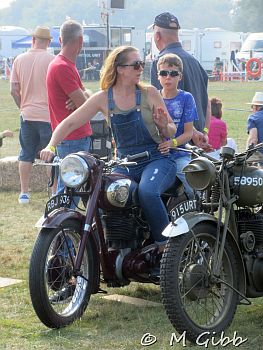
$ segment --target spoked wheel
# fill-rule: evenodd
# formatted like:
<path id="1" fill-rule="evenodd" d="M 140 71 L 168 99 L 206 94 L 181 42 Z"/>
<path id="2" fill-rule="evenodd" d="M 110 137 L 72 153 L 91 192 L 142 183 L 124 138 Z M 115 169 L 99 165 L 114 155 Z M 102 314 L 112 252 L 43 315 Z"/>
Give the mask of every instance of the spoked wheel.
<path id="1" fill-rule="evenodd" d="M 203 333 L 207 332 L 201 339 L 212 337 L 214 334 L 211 332 L 219 333 L 227 328 L 233 319 L 236 310 L 238 299 L 238 295 L 229 285 L 237 289 L 237 266 L 235 258 L 232 252 L 230 244 L 226 241 L 222 262 L 220 269 L 220 275 L 216 279 L 211 273 L 211 268 L 215 262 L 214 260 L 216 236 L 216 227 L 209 223 L 197 224 L 193 229 L 194 235 L 190 232 L 186 234 L 170 239 L 163 255 L 161 266 L 161 288 L 162 298 L 166 312 L 172 324 L 181 335 L 186 330 L 186 338 L 195 343 L 198 336 Z"/>
<path id="2" fill-rule="evenodd" d="M 82 276 L 73 277 L 73 265 L 78 249 L 81 237 L 81 229 L 79 221 L 69 220 L 63 223 L 63 228 L 49 229 L 42 229 L 39 234 L 34 247 L 30 262 L 29 281 L 30 295 L 34 309 L 40 320 L 47 326 L 51 328 L 59 328 L 67 325 L 71 323 L 76 319 L 81 317 L 87 307 L 91 294 L 94 269 L 94 257 L 90 241 L 88 240 L 85 250 L 81 268 Z"/>

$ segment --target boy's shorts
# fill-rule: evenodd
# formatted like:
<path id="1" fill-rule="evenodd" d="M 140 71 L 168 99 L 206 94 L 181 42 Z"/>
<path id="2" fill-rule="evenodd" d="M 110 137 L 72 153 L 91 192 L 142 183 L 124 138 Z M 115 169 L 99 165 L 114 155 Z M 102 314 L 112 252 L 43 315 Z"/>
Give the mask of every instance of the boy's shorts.
<path id="1" fill-rule="evenodd" d="M 19 161 L 30 162 L 34 162 L 37 157 L 39 152 L 48 145 L 52 134 L 51 124 L 47 122 L 37 121 L 32 121 L 24 120 L 20 116 L 20 127 L 19 138 L 21 149 L 19 157 Z"/>

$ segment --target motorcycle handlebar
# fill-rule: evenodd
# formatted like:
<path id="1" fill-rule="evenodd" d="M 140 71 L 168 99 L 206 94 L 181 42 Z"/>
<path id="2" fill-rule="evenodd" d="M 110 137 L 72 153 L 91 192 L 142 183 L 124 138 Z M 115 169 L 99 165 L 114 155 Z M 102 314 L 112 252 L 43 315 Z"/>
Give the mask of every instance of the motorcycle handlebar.
<path id="1" fill-rule="evenodd" d="M 149 152 L 147 151 L 146 151 L 133 155 L 127 155 L 127 157 L 126 157 L 128 162 L 138 160 L 138 159 L 149 158 Z"/>

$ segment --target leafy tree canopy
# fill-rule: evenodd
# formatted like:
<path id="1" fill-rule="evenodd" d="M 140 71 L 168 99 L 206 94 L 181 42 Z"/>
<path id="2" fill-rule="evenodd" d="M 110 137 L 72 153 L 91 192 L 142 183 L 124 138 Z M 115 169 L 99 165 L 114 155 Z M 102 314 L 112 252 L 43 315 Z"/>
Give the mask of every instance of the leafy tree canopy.
<path id="1" fill-rule="evenodd" d="M 136 29 L 146 29 L 152 22 L 155 16 L 162 12 L 169 11 L 177 16 L 182 28 L 190 29 L 195 27 L 199 28 L 212 27 L 220 27 L 226 29 L 231 29 L 233 25 L 229 13 L 233 6 L 230 0 L 176 0 L 163 0 L 159 1 L 145 0 L 126 0 L 126 10 L 116 10 L 110 13 L 110 23 L 135 26 Z M 98 0 L 72 0 L 68 1 L 62 0 L 14 0 L 9 8 L 0 10 L 0 23 L 3 25 L 10 25 L 21 26 L 29 29 L 33 28 L 37 25 L 46 25 L 51 26 L 60 25 L 68 16 L 79 21 L 87 24 L 96 23 L 102 24 L 101 13 L 101 8 L 98 7 Z"/>
<path id="2" fill-rule="evenodd" d="M 158 1 L 146 0 L 126 0 L 126 6 L 125 10 L 116 10 L 110 13 L 110 23 L 133 26 L 137 29 L 146 29 L 152 22 L 155 16 L 161 12 L 170 11 L 178 17 L 181 27 L 187 29 L 196 28 L 219 27 L 232 30 L 247 32 L 256 32 L 263 31 L 263 23 L 262 19 L 263 7 L 263 0 L 191 0 L 162 0 Z M 68 16 L 83 23 L 89 24 L 93 23 L 102 24 L 101 8 L 98 7 L 98 0 L 72 0 L 68 1 L 62 0 L 13 0 L 10 7 L 5 9 L 0 10 L 0 21 L 1 25 L 10 25 L 21 26 L 29 29 L 33 28 L 37 25 L 46 25 L 51 26 L 60 25 Z"/>
<path id="3" fill-rule="evenodd" d="M 235 2 L 234 13 L 234 29 L 245 32 L 263 32 L 263 23 L 262 19 L 263 9 L 263 0 L 239 0 Z"/>

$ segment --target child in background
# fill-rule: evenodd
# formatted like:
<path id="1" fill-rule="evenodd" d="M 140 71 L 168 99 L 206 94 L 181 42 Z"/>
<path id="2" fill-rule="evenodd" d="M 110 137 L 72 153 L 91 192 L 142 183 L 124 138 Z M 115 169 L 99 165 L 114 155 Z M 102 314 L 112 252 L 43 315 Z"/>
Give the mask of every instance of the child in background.
<path id="1" fill-rule="evenodd" d="M 2 132 L 0 132 L 0 147 L 1 147 L 3 143 L 3 139 L 6 137 L 13 137 L 13 132 L 9 130 L 5 130 Z"/>
<path id="2" fill-rule="evenodd" d="M 210 126 L 208 134 L 209 142 L 214 150 L 213 152 L 208 152 L 210 153 L 208 154 L 217 159 L 219 159 L 220 155 L 220 151 L 221 147 L 226 145 L 227 143 L 227 126 L 225 122 L 221 119 L 222 117 L 222 101 L 218 98 L 214 97 L 212 98 L 211 99 L 211 115 Z"/>
<path id="3" fill-rule="evenodd" d="M 162 87 L 161 94 L 170 115 L 177 127 L 177 131 L 173 139 L 162 142 L 159 146 L 159 150 L 163 153 L 170 151 L 176 161 L 177 167 L 177 176 L 182 182 L 185 188 L 185 191 L 189 199 L 193 197 L 193 191 L 185 179 L 185 174 L 181 171 L 189 162 L 192 156 L 188 153 L 183 151 L 176 151 L 176 147 L 185 148 L 186 143 L 191 140 L 193 133 L 193 124 L 194 120 L 198 119 L 197 114 L 196 105 L 193 96 L 188 92 L 178 89 L 178 82 L 182 79 L 183 69 L 183 64 L 179 56 L 172 54 L 164 54 L 159 60 L 157 65 L 158 73 L 158 78 Z"/>

